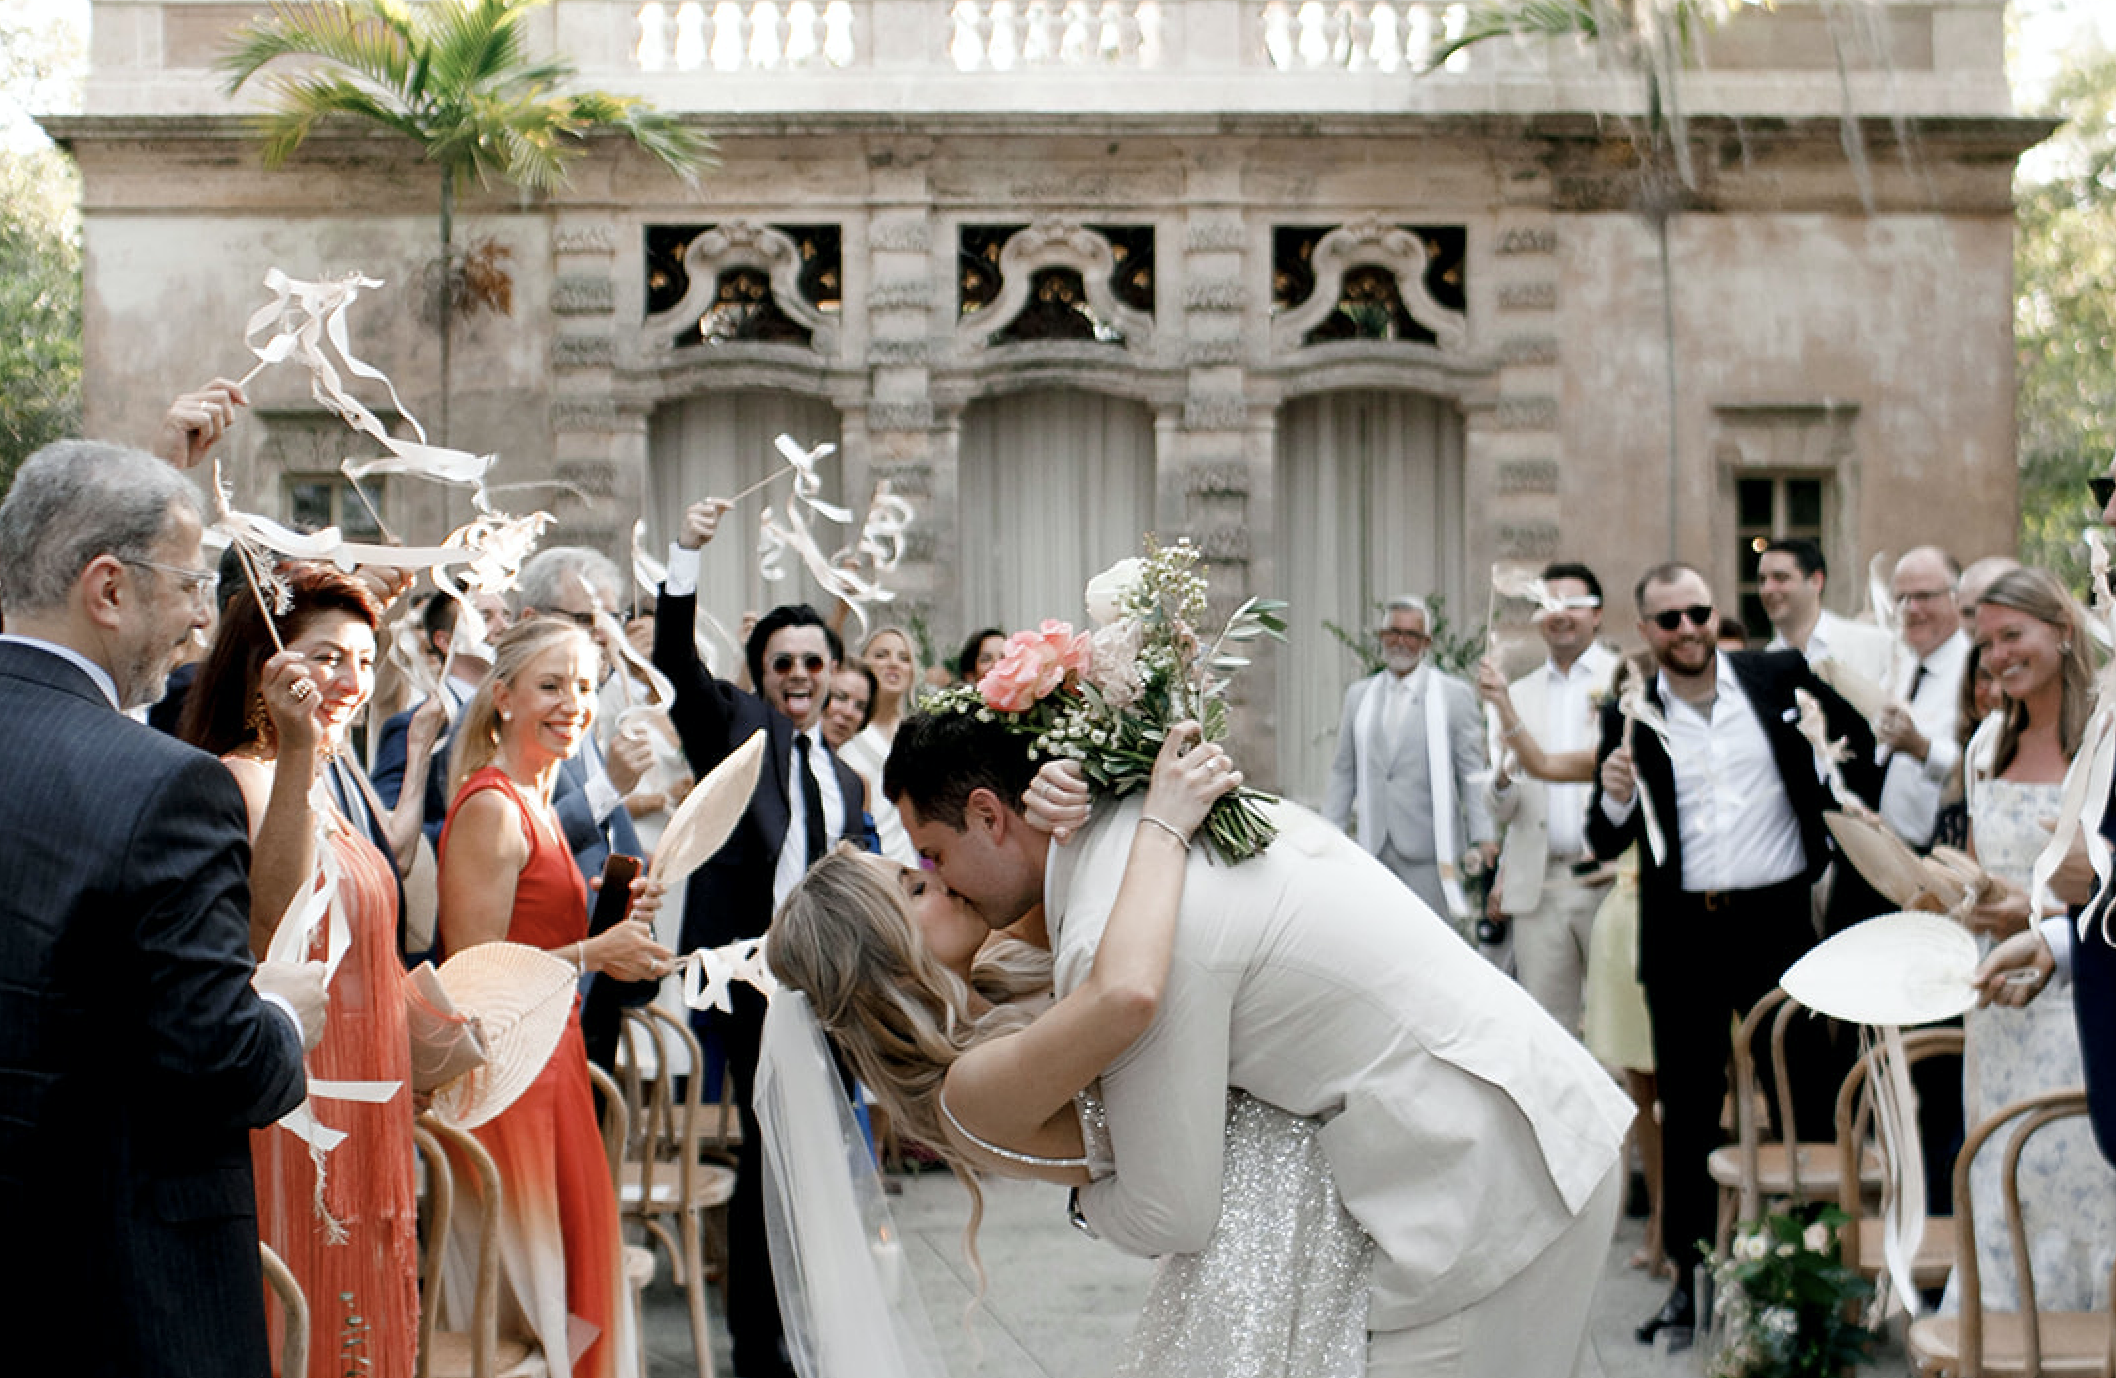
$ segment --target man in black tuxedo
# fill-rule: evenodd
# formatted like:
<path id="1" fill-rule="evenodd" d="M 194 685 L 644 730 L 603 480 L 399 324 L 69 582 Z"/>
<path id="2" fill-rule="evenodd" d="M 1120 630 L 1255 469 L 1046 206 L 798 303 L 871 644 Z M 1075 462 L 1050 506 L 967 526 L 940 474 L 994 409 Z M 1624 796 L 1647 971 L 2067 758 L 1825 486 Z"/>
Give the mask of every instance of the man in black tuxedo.
<path id="1" fill-rule="evenodd" d="M 680 947 L 687 952 L 764 934 L 778 903 L 817 857 L 844 838 L 861 839 L 863 784 L 823 741 L 820 724 L 842 645 L 808 605 L 776 607 L 759 620 L 744 648 L 754 694 L 714 677 L 698 657 L 695 639 L 698 551 L 711 540 L 729 504 L 709 498 L 687 508 L 657 607 L 653 661 L 676 689 L 671 716 L 693 773 L 701 779 L 760 728 L 767 733 L 766 763 L 741 821 L 724 846 L 689 878 Z M 750 1099 L 765 1005 L 761 996 L 738 984 L 730 1015 L 701 1015 L 701 1027 L 718 1034 L 744 1127 L 729 1221 L 730 1327 L 735 1372 L 742 1378 L 789 1374 L 763 1224 L 761 1134 Z"/>
<path id="2" fill-rule="evenodd" d="M 1994 947 L 1975 972 L 1983 1002 L 2023 1006 L 2041 993 L 2055 971 L 2064 971 L 2071 979 L 2090 1117 L 2097 1143 L 2109 1163 L 2116 1164 L 2116 947 L 2110 943 L 2111 906 L 2116 903 L 2116 882 L 2095 893 L 2095 877 L 2085 860 L 2083 845 L 2077 845 L 2052 880 L 2052 891 L 2065 904 L 2086 906 L 2084 925 L 2065 915 L 2050 918 Z M 2089 480 L 2089 489 L 2106 526 L 2116 527 L 2116 457 L 2104 473 Z M 2101 836 L 2116 848 L 2116 793 L 2112 793 L 2101 822 Z M 2037 978 L 2022 985 L 2007 982 L 2010 973 L 2032 968 Z M 2075 768 L 2087 765 L 2084 751 Z"/>
<path id="3" fill-rule="evenodd" d="M 120 712 L 153 701 L 189 635 L 209 624 L 215 574 L 201 565 L 201 509 L 189 484 L 150 454 L 72 440 L 47 447 L 23 465 L 0 511 L 0 591 L 8 626 L 0 641 L 0 823 L 8 882 L 0 888 L 0 1217 L 18 1244 L 0 1287 L 0 1322 L 11 1372 L 107 1375 L 264 1375 L 269 1373 L 249 1135 L 301 1103 L 303 1046 L 322 1031 L 321 966 L 254 969 L 249 952 L 248 821 L 234 780 L 217 760 Z M 289 696 L 314 689 L 293 679 Z"/>
<path id="4" fill-rule="evenodd" d="M 1716 1226 L 1716 1192 L 1705 1163 L 1718 1142 L 1730 1051 L 1729 1024 L 1775 986 L 1782 972 L 1817 942 L 1810 888 L 1831 857 L 1823 814 L 1833 803 L 1812 745 L 1799 731 L 1795 690 L 1806 690 L 1823 708 L 1830 738 L 1849 747 L 1842 771 L 1848 788 L 1870 801 L 1878 787 L 1871 733 L 1859 714 L 1817 678 L 1799 652 L 1718 652 L 1718 618 L 1707 581 L 1690 566 L 1670 563 L 1648 570 L 1635 589 L 1640 629 L 1658 672 L 1644 696 L 1666 719 L 1667 738 L 1638 725 L 1625 745 L 1624 719 L 1614 703 L 1602 713 L 1601 765 L 1588 814 L 1588 841 L 1598 855 L 1611 859 L 1636 841 L 1642 845 L 1639 972 L 1649 1005 L 1663 1118 L 1663 1229 L 1678 1281 L 1661 1311 L 1638 1329 L 1641 1341 L 1695 1324 L 1689 1278 Z M 1801 1123 L 1828 1125 L 1838 1080 L 1821 1021 L 1800 1021 L 1809 1045 L 1793 1054 L 1809 1074 L 1793 1076 Z"/>

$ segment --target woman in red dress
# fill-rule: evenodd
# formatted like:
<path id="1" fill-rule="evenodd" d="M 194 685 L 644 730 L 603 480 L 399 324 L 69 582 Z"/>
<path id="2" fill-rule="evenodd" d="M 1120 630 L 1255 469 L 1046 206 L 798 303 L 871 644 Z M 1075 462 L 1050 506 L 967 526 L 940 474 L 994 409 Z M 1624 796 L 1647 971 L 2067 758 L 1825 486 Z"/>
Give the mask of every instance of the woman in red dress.
<path id="1" fill-rule="evenodd" d="M 531 618 L 497 639 L 493 673 L 464 712 L 453 746 L 451 807 L 441 840 L 439 928 L 444 953 L 496 940 L 532 945 L 619 980 L 653 979 L 669 973 L 671 954 L 650 937 L 659 888 L 641 881 L 632 917 L 593 937 L 588 936 L 587 890 L 549 801 L 557 772 L 590 730 L 600 655 L 591 639 L 568 621 Z M 618 1209 L 595 1113 L 576 1001 L 566 1029 L 542 1075 L 514 1105 L 475 1132 L 497 1163 L 506 1188 L 501 1245 L 506 1323 L 539 1341 L 554 1376 L 637 1378 L 638 1351 L 622 1277 Z"/>
<path id="2" fill-rule="evenodd" d="M 292 593 L 291 607 L 273 622 L 286 651 L 277 654 L 257 599 L 245 590 L 229 601 L 212 649 L 187 699 L 180 735 L 221 756 L 241 787 L 250 813 L 253 849 L 251 939 L 254 956 L 264 957 L 293 900 L 320 884 L 319 848 L 325 848 L 337 874 L 336 895 L 303 954 L 319 961 L 344 948 L 329 981 L 326 1028 L 305 1064 L 310 1081 L 372 1083 L 380 1100 L 329 1099 L 312 1093 L 308 1107 L 318 1124 L 348 1136 L 318 1162 L 308 1144 L 280 1124 L 252 1133 L 260 1235 L 288 1264 L 309 1302 L 312 1330 L 308 1378 L 357 1372 L 377 1378 L 412 1378 L 417 1339 L 416 1214 L 409 1051 L 397 934 L 398 884 L 391 863 L 339 809 L 321 782 L 322 771 L 372 691 L 379 609 L 363 581 L 323 565 L 294 564 L 281 571 Z M 280 1316 L 272 1307 L 273 1353 L 278 1355 Z"/>

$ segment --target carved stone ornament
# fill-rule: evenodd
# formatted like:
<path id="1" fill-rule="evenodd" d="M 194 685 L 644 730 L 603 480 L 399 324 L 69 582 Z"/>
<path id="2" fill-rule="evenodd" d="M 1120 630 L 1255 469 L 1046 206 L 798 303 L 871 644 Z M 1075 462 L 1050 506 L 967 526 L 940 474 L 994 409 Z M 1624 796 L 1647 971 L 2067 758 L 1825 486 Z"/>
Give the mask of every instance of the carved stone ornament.
<path id="1" fill-rule="evenodd" d="M 961 320 L 955 333 L 958 347 L 966 350 L 981 347 L 1013 321 L 1029 303 L 1035 276 L 1046 269 L 1068 269 L 1079 275 L 1095 318 L 1111 323 L 1123 337 L 1126 351 L 1143 354 L 1152 342 L 1153 317 L 1122 302 L 1110 288 L 1117 264 L 1108 240 L 1083 226 L 1056 218 L 1045 218 L 1010 236 L 1001 251 L 999 268 L 1004 285 L 996 301 Z"/>
<path id="2" fill-rule="evenodd" d="M 768 277 L 773 301 L 786 316 L 811 332 L 812 347 L 818 354 L 836 354 L 838 323 L 804 299 L 799 288 L 801 258 L 793 238 L 769 226 L 736 219 L 697 235 L 684 250 L 683 263 L 689 286 L 682 299 L 669 309 L 648 317 L 642 328 L 652 349 L 666 348 L 677 333 L 695 326 L 714 305 L 722 275 L 730 270 L 749 269 Z"/>
<path id="3" fill-rule="evenodd" d="M 1380 267 L 1393 275 L 1405 310 L 1416 323 L 1432 332 L 1441 351 L 1458 352 L 1466 348 L 1468 340 L 1466 315 L 1441 305 L 1423 284 L 1429 258 L 1426 241 L 1414 232 L 1367 217 L 1334 229 L 1317 243 L 1312 259 L 1316 286 L 1308 299 L 1272 321 L 1273 352 L 1283 354 L 1299 350 L 1305 337 L 1337 308 L 1346 274 L 1359 267 Z"/>

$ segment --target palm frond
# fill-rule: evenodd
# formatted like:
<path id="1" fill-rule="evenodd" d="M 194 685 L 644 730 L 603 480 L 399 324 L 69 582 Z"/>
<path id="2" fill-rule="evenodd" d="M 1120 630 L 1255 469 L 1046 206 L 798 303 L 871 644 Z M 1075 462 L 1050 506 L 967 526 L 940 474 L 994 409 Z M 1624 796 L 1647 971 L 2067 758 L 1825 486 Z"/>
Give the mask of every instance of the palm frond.
<path id="1" fill-rule="evenodd" d="M 290 3 L 280 0 L 266 17 L 251 22 L 236 32 L 233 44 L 217 64 L 230 95 L 268 63 L 281 58 L 319 62 L 347 69 L 386 91 L 402 92 L 408 88 L 414 46 L 411 33 L 389 7 L 372 0 L 349 0 L 345 3 Z"/>
<path id="2" fill-rule="evenodd" d="M 1438 68 L 1456 53 L 1480 43 L 1506 37 L 1581 37 L 1592 41 L 1602 36 L 1595 0 L 1483 0 L 1469 7 L 1462 30 L 1435 48 L 1427 62 L 1428 70 Z"/>
<path id="3" fill-rule="evenodd" d="M 279 168 L 307 139 L 319 124 L 337 115 L 387 127 L 416 141 L 420 136 L 418 125 L 398 109 L 355 82 L 327 73 L 274 75 L 268 84 L 274 98 L 268 108 L 251 118 L 251 125 L 262 146 L 263 159 L 268 168 Z"/>

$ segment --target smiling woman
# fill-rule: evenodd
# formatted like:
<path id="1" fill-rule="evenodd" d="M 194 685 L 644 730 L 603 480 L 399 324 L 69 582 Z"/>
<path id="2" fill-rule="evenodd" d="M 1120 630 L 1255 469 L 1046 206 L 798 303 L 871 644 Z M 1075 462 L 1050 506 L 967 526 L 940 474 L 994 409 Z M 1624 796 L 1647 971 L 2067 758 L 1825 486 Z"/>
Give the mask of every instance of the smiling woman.
<path id="1" fill-rule="evenodd" d="M 394 1083 L 401 1089 L 382 1103 L 322 1102 L 317 1118 L 350 1138 L 321 1174 L 306 1144 L 276 1126 L 253 1135 L 260 1233 L 290 1267 L 310 1300 L 321 1341 L 311 1345 L 310 1378 L 322 1378 L 357 1360 L 367 1373 L 410 1378 L 416 1341 L 415 1236 L 409 1054 L 397 943 L 398 882 L 388 859 L 328 794 L 311 788 L 372 691 L 378 609 L 361 580 L 325 566 L 296 564 L 281 571 L 293 600 L 268 631 L 259 599 L 233 599 L 187 701 L 181 735 L 224 758 L 249 807 L 252 837 L 252 948 L 262 958 L 296 895 L 319 884 L 318 846 L 327 847 L 337 875 L 336 896 L 306 955 L 321 956 L 342 940 L 349 945 L 330 982 L 324 1036 L 306 1062 L 312 1080 Z M 196 595 L 175 592 L 175 577 L 157 573 L 188 606 Z M 274 654 L 275 634 L 287 650 Z"/>

